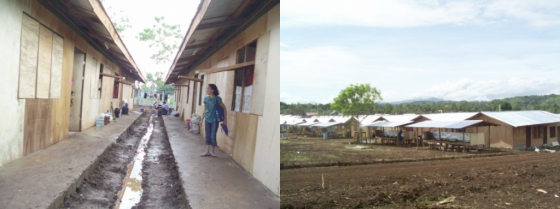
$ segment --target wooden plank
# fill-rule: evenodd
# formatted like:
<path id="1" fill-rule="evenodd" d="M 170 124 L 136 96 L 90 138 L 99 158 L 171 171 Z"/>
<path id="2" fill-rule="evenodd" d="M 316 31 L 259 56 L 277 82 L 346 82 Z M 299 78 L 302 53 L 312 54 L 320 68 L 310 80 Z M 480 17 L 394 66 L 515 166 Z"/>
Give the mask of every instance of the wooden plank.
<path id="1" fill-rule="evenodd" d="M 192 78 L 187 76 L 178 76 L 179 79 L 191 80 L 192 81 L 203 82 L 203 80 L 201 79 Z"/>
<path id="2" fill-rule="evenodd" d="M 115 75 L 105 73 L 101 73 L 99 74 L 103 76 L 110 77 L 120 79 L 123 77 Z"/>
<path id="3" fill-rule="evenodd" d="M 250 114 L 263 115 L 264 106 L 266 97 L 267 71 L 268 63 L 268 59 L 270 44 L 270 32 L 267 33 L 259 37 L 257 41 L 257 46 L 255 58 L 255 63 L 253 83 L 250 108 Z"/>
<path id="4" fill-rule="evenodd" d="M 63 45 L 64 39 L 54 33 L 53 37 L 52 56 L 51 66 L 51 70 L 50 93 L 49 98 L 60 98 L 61 95 L 62 75 L 63 49 Z"/>
<path id="5" fill-rule="evenodd" d="M 244 67 L 255 65 L 255 62 L 253 61 L 249 62 L 247 62 L 233 65 L 225 67 L 217 68 L 213 68 L 203 69 L 199 70 L 200 72 L 208 74 L 234 70 Z"/>
<path id="6" fill-rule="evenodd" d="M 117 82 L 128 85 L 132 86 L 133 85 L 135 84 L 123 81 L 118 80 Z"/>
<path id="7" fill-rule="evenodd" d="M 18 98 L 35 98 L 36 94 L 37 67 L 38 63 L 39 35 L 40 27 L 39 23 L 23 13 L 22 28 L 20 58 Z"/>
<path id="8" fill-rule="evenodd" d="M 49 98 L 50 88 L 50 79 L 52 63 L 52 55 L 53 37 L 53 33 L 47 28 L 41 25 L 40 27 L 39 42 L 39 49 L 38 62 L 37 75 L 36 98 L 42 98 L 46 99 Z"/>

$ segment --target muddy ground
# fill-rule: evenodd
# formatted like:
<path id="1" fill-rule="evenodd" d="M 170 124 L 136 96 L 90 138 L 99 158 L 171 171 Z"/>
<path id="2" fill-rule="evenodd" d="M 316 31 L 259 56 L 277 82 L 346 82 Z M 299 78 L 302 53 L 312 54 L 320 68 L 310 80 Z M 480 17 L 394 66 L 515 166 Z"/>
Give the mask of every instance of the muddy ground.
<path id="1" fill-rule="evenodd" d="M 336 167 L 324 167 L 281 170 L 281 208 L 560 208 L 560 153 L 540 153 L 520 151 L 515 155 L 431 161 L 427 161 Z M 445 199 L 453 201 L 445 204 L 437 204 Z"/>
<path id="2" fill-rule="evenodd" d="M 372 144 L 364 145 L 371 149 L 347 149 L 353 146 L 348 143 L 356 141 L 352 139 L 334 139 L 324 140 L 320 138 L 310 137 L 299 137 L 296 139 L 281 140 L 281 169 L 287 169 L 313 167 L 340 166 L 355 165 L 371 164 L 393 162 L 402 162 L 428 160 L 438 160 L 442 159 L 480 157 L 498 155 L 502 155 L 515 154 L 511 152 L 495 150 L 491 151 L 485 150 L 480 150 L 475 153 L 449 152 L 432 150 L 428 146 L 419 148 L 390 145 Z"/>
<path id="3" fill-rule="evenodd" d="M 146 132 L 150 113 L 145 112 L 118 138 L 116 143 L 111 146 L 100 159 L 98 165 L 90 175 L 84 181 L 68 199 L 67 197 L 61 207 L 62 208 L 113 208 L 118 197 L 117 194 L 121 189 L 127 170 L 127 166 L 133 159 L 134 153 L 142 137 Z"/>
<path id="4" fill-rule="evenodd" d="M 66 198 L 63 204 L 60 208 L 114 208 L 118 198 L 118 192 L 122 190 L 123 180 L 126 176 L 128 167 L 133 160 L 142 137 L 146 134 L 149 121 L 150 115 L 156 114 L 153 118 L 154 130 L 146 149 L 147 154 L 143 163 L 142 184 L 143 193 L 140 202 L 133 208 L 189 208 L 188 203 L 185 198 L 178 174 L 176 163 L 171 151 L 165 128 L 161 117 L 156 117 L 158 112 L 147 110 L 117 139 L 117 143 L 113 144 L 100 159 L 99 163 L 90 176 L 86 178 L 80 187 L 77 188 L 75 193 Z"/>
<path id="5" fill-rule="evenodd" d="M 136 208 L 190 208 L 186 199 L 183 193 L 183 189 L 180 182 L 177 166 L 172 152 L 162 117 L 153 117 L 154 127 L 154 131 L 146 149 L 146 157 L 143 164 L 142 177 L 142 185 L 143 191 L 141 200 L 136 206 Z"/>

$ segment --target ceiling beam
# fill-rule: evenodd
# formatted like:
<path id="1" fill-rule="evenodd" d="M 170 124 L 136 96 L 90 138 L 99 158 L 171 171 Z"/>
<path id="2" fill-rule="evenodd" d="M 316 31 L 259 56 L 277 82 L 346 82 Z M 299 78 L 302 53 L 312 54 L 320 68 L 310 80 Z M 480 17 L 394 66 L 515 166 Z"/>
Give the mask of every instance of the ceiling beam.
<path id="1" fill-rule="evenodd" d="M 178 76 L 179 79 L 183 79 L 195 81 L 202 82 L 204 81 L 201 79 L 197 79 L 185 76 Z"/>
<path id="2" fill-rule="evenodd" d="M 200 24 L 197 26 L 197 30 L 201 30 L 213 28 L 226 27 L 228 26 L 239 25 L 245 22 L 245 19 L 234 19 L 232 20 L 227 20 L 219 22 L 208 23 L 204 24 Z"/>

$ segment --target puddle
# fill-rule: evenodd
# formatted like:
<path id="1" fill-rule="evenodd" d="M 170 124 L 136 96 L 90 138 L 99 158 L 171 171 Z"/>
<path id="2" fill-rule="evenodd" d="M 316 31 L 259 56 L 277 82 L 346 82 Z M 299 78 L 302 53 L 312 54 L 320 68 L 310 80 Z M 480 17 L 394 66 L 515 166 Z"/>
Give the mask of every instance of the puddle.
<path id="1" fill-rule="evenodd" d="M 153 132 L 154 126 L 152 120 L 153 115 L 151 115 L 149 121 L 149 125 L 146 133 L 142 138 L 137 150 L 135 154 L 134 160 L 128 165 L 127 174 L 123 182 L 123 187 L 118 194 L 118 199 L 116 204 L 115 209 L 130 209 L 140 201 L 143 191 L 141 186 L 142 182 L 142 166 L 145 155 L 145 148 L 147 145 Z"/>
<path id="2" fill-rule="evenodd" d="M 372 146 L 358 145 L 348 145 L 344 148 L 349 149 L 373 149 L 373 147 Z"/>

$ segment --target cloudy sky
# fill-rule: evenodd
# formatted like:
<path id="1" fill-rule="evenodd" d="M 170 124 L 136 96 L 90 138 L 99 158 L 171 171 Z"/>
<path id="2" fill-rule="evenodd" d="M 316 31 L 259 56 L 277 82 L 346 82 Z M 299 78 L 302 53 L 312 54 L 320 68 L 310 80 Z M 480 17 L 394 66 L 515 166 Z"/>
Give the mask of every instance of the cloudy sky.
<path id="1" fill-rule="evenodd" d="M 353 83 L 368 83 L 381 90 L 385 102 L 434 97 L 449 100 L 486 100 L 523 95 L 560 93 L 560 0 L 548 0 L 447 1 L 441 0 L 414 1 L 392 0 L 362 0 L 340 1 L 309 0 L 305 1 L 283 0 L 281 7 L 281 102 L 308 102 L 329 103 L 345 87 Z"/>
<path id="2" fill-rule="evenodd" d="M 164 77 L 167 73 L 172 63 L 170 62 L 157 64 L 150 58 L 156 49 L 149 47 L 149 43 L 139 41 L 135 36 L 146 28 L 149 28 L 157 22 L 153 19 L 157 16 L 164 16 L 164 23 L 171 25 L 179 25 L 184 36 L 197 10 L 200 0 L 160 0 L 156 1 L 150 0 L 103 0 L 102 3 L 111 18 L 117 20 L 121 17 L 129 17 L 129 24 L 133 28 L 128 28 L 120 35 L 127 48 L 133 57 L 134 60 L 144 75 L 147 73 L 164 72 Z M 176 53 L 175 51 L 171 59 L 175 58 Z"/>

